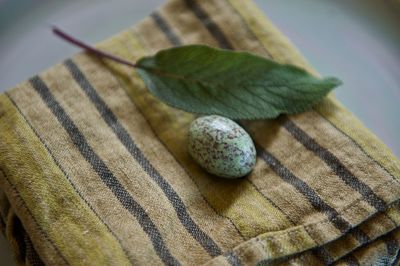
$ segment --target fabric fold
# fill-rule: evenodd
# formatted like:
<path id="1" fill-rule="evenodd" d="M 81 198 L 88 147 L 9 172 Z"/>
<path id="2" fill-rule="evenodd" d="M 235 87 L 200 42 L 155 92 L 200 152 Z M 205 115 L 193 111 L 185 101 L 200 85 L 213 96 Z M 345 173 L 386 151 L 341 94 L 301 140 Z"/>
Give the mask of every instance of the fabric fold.
<path id="1" fill-rule="evenodd" d="M 300 265 L 365 264 L 369 261 L 393 263 L 399 250 L 398 229 L 400 221 L 400 162 L 390 151 L 331 95 L 310 111 L 295 116 L 283 116 L 275 120 L 240 121 L 256 143 L 258 154 L 255 170 L 246 178 L 235 180 L 220 179 L 205 173 L 189 156 L 186 149 L 188 126 L 196 116 L 167 106 L 151 95 L 133 69 L 82 52 L 0 95 L 0 225 L 7 231 L 7 212 L 11 209 L 20 222 L 24 244 L 14 248 L 29 259 L 19 259 L 20 263 L 32 264 L 36 257 L 46 264 L 98 264 L 183 265 L 204 264 L 215 265 L 296 264 Z M 197 43 L 228 49 L 249 51 L 282 63 L 295 64 L 318 76 L 288 40 L 271 24 L 250 0 L 171 0 L 140 23 L 99 44 L 99 48 L 132 61 L 168 47 Z"/>

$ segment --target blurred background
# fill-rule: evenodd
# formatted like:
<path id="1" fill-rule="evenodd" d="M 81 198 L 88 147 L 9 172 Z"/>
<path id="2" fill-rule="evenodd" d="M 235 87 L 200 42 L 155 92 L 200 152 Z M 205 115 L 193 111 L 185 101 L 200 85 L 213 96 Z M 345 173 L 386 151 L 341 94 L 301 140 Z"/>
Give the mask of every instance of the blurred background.
<path id="1" fill-rule="evenodd" d="M 400 156 L 400 1 L 394 0 L 379 1 L 373 0 L 254 0 L 267 15 L 294 43 L 309 61 L 321 74 L 338 76 L 345 84 L 336 90 L 336 95 L 344 105 L 359 117 L 361 121 L 389 146 L 396 155 Z M 0 92 L 9 88 L 73 54 L 78 50 L 53 36 L 49 29 L 49 24 L 54 24 L 82 39 L 92 43 L 105 39 L 142 19 L 164 1 L 160 0 L 72 0 L 68 1 L 54 0 L 0 0 Z M 0 233 L 0 265 L 13 265 L 10 248 Z"/>

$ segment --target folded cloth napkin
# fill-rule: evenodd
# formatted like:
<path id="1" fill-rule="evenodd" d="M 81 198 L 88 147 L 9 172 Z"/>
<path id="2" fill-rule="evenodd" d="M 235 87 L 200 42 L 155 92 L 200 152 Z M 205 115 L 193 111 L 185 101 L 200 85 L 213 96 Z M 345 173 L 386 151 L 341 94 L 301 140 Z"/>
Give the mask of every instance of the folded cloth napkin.
<path id="1" fill-rule="evenodd" d="M 79 54 L 0 95 L 0 185 L 1 226 L 12 246 L 19 264 L 77 265 L 130 264 L 157 265 L 161 264 L 176 265 L 261 265 L 274 264 L 317 265 L 330 264 L 345 265 L 371 264 L 388 265 L 397 264 L 400 242 L 400 183 L 400 163 L 385 146 L 331 96 L 309 112 L 273 120 L 243 121 L 244 128 L 249 132 L 257 146 L 258 158 L 254 171 L 244 179 L 228 180 L 209 175 L 192 161 L 186 150 L 188 126 L 195 116 L 165 105 L 152 96 L 132 68 L 94 57 L 86 53 Z M 317 75 L 288 41 L 249 0 L 171 0 L 139 24 L 101 43 L 98 47 L 133 61 L 167 47 L 192 43 L 202 43 L 221 48 L 250 51 L 282 63 L 296 64 Z"/>

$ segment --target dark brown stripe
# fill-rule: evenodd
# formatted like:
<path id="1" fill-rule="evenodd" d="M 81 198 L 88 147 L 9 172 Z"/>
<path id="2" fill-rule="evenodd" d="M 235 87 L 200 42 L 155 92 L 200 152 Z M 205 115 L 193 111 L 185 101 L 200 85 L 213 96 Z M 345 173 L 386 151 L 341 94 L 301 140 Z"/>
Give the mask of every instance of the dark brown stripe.
<path id="1" fill-rule="evenodd" d="M 229 252 L 224 255 L 225 258 L 230 265 L 235 266 L 241 266 L 242 264 L 239 258 L 233 250 Z"/>
<path id="2" fill-rule="evenodd" d="M 72 120 L 54 97 L 45 83 L 37 75 L 29 80 L 34 89 L 40 96 L 69 135 L 71 139 L 82 155 L 97 173 L 100 178 L 120 202 L 137 220 L 152 242 L 154 248 L 162 261 L 166 264 L 179 265 L 179 262 L 173 257 L 165 244 L 159 231 L 144 209 L 132 197 L 122 184 L 117 180 L 113 174 L 88 143 L 84 136 L 77 127 Z"/>
<path id="3" fill-rule="evenodd" d="M 327 122 L 339 132 L 354 144 L 358 149 L 372 161 L 382 169 L 388 175 L 395 181 L 398 183 L 399 183 L 399 181 L 394 175 L 390 173 L 388 169 L 380 163 L 374 158 L 358 143 L 349 135 L 332 122 L 326 118 L 321 114 L 317 111 L 315 111 L 321 118 Z"/>
<path id="4" fill-rule="evenodd" d="M 352 253 L 348 253 L 337 259 L 338 260 L 340 259 L 347 262 L 350 261 L 353 263 L 357 262 L 358 263 L 357 259 L 354 256 L 354 252 L 361 249 L 365 247 L 369 244 L 371 243 L 375 243 L 377 241 L 383 241 L 385 244 L 387 249 L 387 253 L 391 255 L 394 258 L 397 253 L 399 248 L 399 244 L 397 240 L 392 236 L 393 232 L 394 231 L 399 228 L 396 228 L 374 239 L 370 239 L 367 241 L 356 247 L 352 250 L 347 251 Z M 358 264 L 353 264 L 356 265 Z"/>
<path id="5" fill-rule="evenodd" d="M 344 259 L 345 262 L 350 266 L 360 266 L 360 264 L 357 259 L 353 254 L 349 254 L 351 255 L 346 256 Z"/>
<path id="6" fill-rule="evenodd" d="M 350 231 L 351 234 L 362 244 L 370 242 L 370 238 L 359 227 L 352 228 L 350 224 L 333 208 L 323 201 L 313 189 L 306 183 L 297 177 L 270 153 L 257 144 L 256 143 L 258 154 L 269 166 L 276 173 L 286 182 L 290 184 L 298 190 L 302 194 L 304 195 L 311 204 L 317 211 L 325 213 L 328 218 L 333 225 L 344 234 Z M 333 259 L 324 247 L 320 247 L 320 248 L 313 250 L 314 255 L 320 259 L 326 264 L 332 263 Z"/>
<path id="7" fill-rule="evenodd" d="M 392 266 L 396 266 L 400 265 L 400 248 L 397 252 L 396 256 L 392 264 L 390 265 Z"/>
<path id="8" fill-rule="evenodd" d="M 331 265 L 335 260 L 329 253 L 329 251 L 324 247 L 326 246 L 322 246 L 313 250 L 313 254 L 318 258 L 325 264 L 327 265 Z M 365 233 L 364 233 L 360 228 L 356 227 L 351 229 L 349 232 L 351 234 L 357 239 L 360 244 L 360 246 L 363 246 L 372 242 L 373 240 Z"/>
<path id="9" fill-rule="evenodd" d="M 172 29 L 159 12 L 155 12 L 151 14 L 151 17 L 156 24 L 166 36 L 171 43 L 175 46 L 179 46 L 182 45 L 182 44 L 178 36 L 174 33 Z"/>
<path id="10" fill-rule="evenodd" d="M 95 106 L 107 124 L 136 161 L 138 162 L 143 169 L 157 184 L 162 190 L 174 208 L 177 215 L 181 223 L 184 227 L 192 236 L 212 257 L 220 255 L 222 252 L 218 246 L 193 220 L 187 211 L 186 207 L 182 200 L 172 187 L 161 175 L 154 167 L 137 146 L 129 134 L 93 87 L 75 63 L 71 60 L 66 60 L 65 65 L 75 80 Z"/>
<path id="11" fill-rule="evenodd" d="M 283 124 L 284 128 L 290 132 L 304 147 L 311 151 L 315 154 L 327 164 L 335 173 L 339 177 L 349 186 L 361 194 L 366 202 L 367 202 L 377 210 L 380 211 L 384 211 L 386 208 L 386 204 L 384 200 L 374 193 L 370 187 L 361 181 L 357 178 L 343 165 L 339 159 L 328 150 L 324 148 L 320 145 L 312 138 L 305 132 L 298 127 L 295 123 L 288 119 Z"/>
<path id="12" fill-rule="evenodd" d="M 292 185 L 297 190 L 304 195 L 314 208 L 318 211 L 326 214 L 330 221 L 343 233 L 348 231 L 352 227 L 347 221 L 343 219 L 337 211 L 324 202 L 308 184 L 296 176 L 288 169 L 276 158 L 270 153 L 264 149 L 261 145 L 256 144 L 258 154 L 262 160 L 266 162 L 268 166 L 282 178 L 286 182 Z"/>
<path id="13" fill-rule="evenodd" d="M 218 43 L 221 48 L 233 50 L 234 48 L 233 46 L 225 35 L 220 28 L 212 19 L 207 13 L 196 1 L 197 0 L 184 0 L 189 9 L 193 12 L 196 16 L 206 28 Z"/>
<path id="14" fill-rule="evenodd" d="M 245 29 L 248 34 L 252 40 L 253 40 L 260 43 L 260 42 L 257 36 L 247 25 L 246 21 L 230 2 L 231 1 L 225 0 L 224 0 L 225 4 L 230 7 L 231 11 L 237 15 L 240 19 L 243 25 L 245 25 Z M 273 56 L 267 48 L 262 45 L 261 46 L 262 50 L 264 51 L 268 58 L 274 60 Z"/>
<path id="15" fill-rule="evenodd" d="M 12 97 L 6 92 L 5 94 L 13 104 L 16 109 L 27 124 L 29 126 L 36 136 L 46 149 L 53 161 L 61 171 L 72 187 L 80 197 L 101 222 L 101 223 L 105 225 L 107 229 L 113 236 L 118 242 L 121 246 L 126 256 L 129 258 L 129 257 L 126 250 L 124 249 L 120 239 L 118 238 L 108 225 L 99 215 L 94 209 L 92 205 L 84 198 L 82 194 L 75 185 L 70 177 L 55 157 L 53 153 L 34 127 L 32 125 L 28 120 Z"/>
<path id="16" fill-rule="evenodd" d="M 312 252 L 319 260 L 323 262 L 324 265 L 330 265 L 334 262 L 334 258 L 330 255 L 329 251 L 323 246 L 312 250 Z"/>
<path id="17" fill-rule="evenodd" d="M 399 254 L 399 244 L 398 242 L 393 235 L 393 231 L 390 232 L 385 234 L 374 240 L 374 242 L 381 241 L 386 245 L 387 253 L 387 255 L 381 258 L 379 266 L 380 265 L 399 265 L 397 264 L 396 263 L 396 258 Z M 358 266 L 361 265 L 357 259 L 354 255 L 354 253 L 349 254 L 343 258 L 343 262 L 344 261 L 350 265 Z M 367 247 L 367 244 L 373 243 L 370 241 L 355 249 L 358 250 Z"/>
<path id="18" fill-rule="evenodd" d="M 356 227 L 350 230 L 350 234 L 352 234 L 358 241 L 361 245 L 368 243 L 371 241 L 370 237 L 365 233 L 358 227 Z"/>
<path id="19" fill-rule="evenodd" d="M 42 229 L 33 215 L 31 211 L 27 206 L 26 203 L 19 193 L 16 187 L 11 182 L 5 172 L 0 168 L 0 171 L 4 177 L 4 178 L 10 186 L 13 191 L 15 195 L 20 201 L 23 207 L 27 212 L 28 214 L 32 219 L 34 224 L 38 229 L 38 230 L 45 240 L 49 242 L 51 246 L 52 246 L 59 257 L 66 265 L 70 265 L 69 264 L 67 260 L 55 244 L 52 239 L 48 236 L 47 232 Z"/>
<path id="20" fill-rule="evenodd" d="M 32 243 L 30 239 L 26 233 L 24 237 L 25 249 L 25 261 L 27 265 L 38 266 L 45 266 L 45 265 L 39 256 L 34 248 Z"/>
<path id="21" fill-rule="evenodd" d="M 387 256 L 389 260 L 395 258 L 399 250 L 399 244 L 398 242 L 392 234 L 393 233 L 390 233 L 383 237 L 383 239 L 382 239 L 386 246 L 387 252 Z M 388 265 L 391 265 L 391 261 L 388 261 Z"/>

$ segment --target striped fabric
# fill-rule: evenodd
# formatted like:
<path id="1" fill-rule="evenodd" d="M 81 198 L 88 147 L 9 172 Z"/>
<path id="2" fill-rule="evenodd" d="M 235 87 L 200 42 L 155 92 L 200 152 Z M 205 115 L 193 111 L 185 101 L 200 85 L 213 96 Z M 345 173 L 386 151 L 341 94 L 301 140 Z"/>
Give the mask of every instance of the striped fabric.
<path id="1" fill-rule="evenodd" d="M 12 245 L 19 264 L 78 265 L 197 265 L 201 264 L 216 265 L 396 265 L 400 257 L 400 202 L 400 163 L 385 146 L 331 96 L 309 112 L 273 120 L 241 122 L 257 144 L 258 156 L 256 167 L 248 177 L 237 180 L 225 180 L 208 175 L 192 161 L 186 150 L 188 126 L 195 116 L 165 105 L 150 95 L 134 69 L 81 53 L 21 84 L 0 96 L 0 225 Z M 221 48 L 250 51 L 282 63 L 296 64 L 317 75 L 289 42 L 249 0 L 171 0 L 139 24 L 101 43 L 98 47 L 133 61 L 167 47 L 192 43 L 202 43 Z"/>

